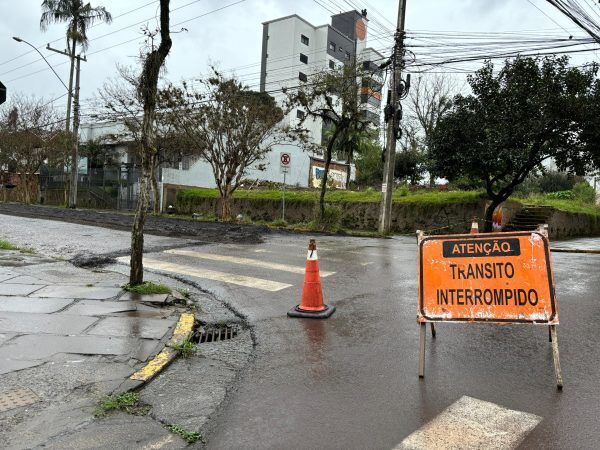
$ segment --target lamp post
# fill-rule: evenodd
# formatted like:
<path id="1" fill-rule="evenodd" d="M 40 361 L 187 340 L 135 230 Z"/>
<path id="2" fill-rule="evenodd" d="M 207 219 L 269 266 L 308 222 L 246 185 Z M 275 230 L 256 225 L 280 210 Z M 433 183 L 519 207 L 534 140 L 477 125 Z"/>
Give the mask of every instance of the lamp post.
<path id="1" fill-rule="evenodd" d="M 69 94 L 69 89 L 57 73 L 44 56 L 36 47 L 27 41 L 19 37 L 13 37 L 12 39 L 20 43 L 24 43 L 28 45 L 36 51 L 44 60 L 56 76 L 67 91 Z M 69 125 L 69 118 L 67 118 L 67 128 Z"/>
<path id="2" fill-rule="evenodd" d="M 42 58 L 60 81 L 67 91 L 68 99 L 66 117 L 66 124 L 65 129 L 68 136 L 70 132 L 71 110 L 72 99 L 74 98 L 74 115 L 73 134 L 72 149 L 71 172 L 71 183 L 70 196 L 68 206 L 75 209 L 77 201 L 78 167 L 78 163 L 79 159 L 78 154 L 79 138 L 78 134 L 79 122 L 79 86 L 80 60 L 86 61 L 86 58 L 79 55 L 74 55 L 51 48 L 48 43 L 47 49 L 64 55 L 69 57 L 71 61 L 76 60 L 77 72 L 75 86 L 74 90 L 66 85 L 44 56 L 35 46 L 19 37 L 13 37 L 14 41 L 25 43 L 35 50 Z"/>

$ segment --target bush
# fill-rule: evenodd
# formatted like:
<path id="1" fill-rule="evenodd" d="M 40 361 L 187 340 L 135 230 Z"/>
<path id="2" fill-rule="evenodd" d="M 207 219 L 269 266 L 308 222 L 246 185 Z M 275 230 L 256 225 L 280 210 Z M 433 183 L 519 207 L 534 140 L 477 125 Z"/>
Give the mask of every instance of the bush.
<path id="1" fill-rule="evenodd" d="M 575 199 L 580 202 L 584 204 L 595 204 L 596 198 L 596 193 L 593 187 L 588 183 L 586 181 L 575 184 L 572 191 Z"/>
<path id="2" fill-rule="evenodd" d="M 325 204 L 323 218 L 321 215 L 320 207 L 317 203 L 315 207 L 314 214 L 315 219 L 311 224 L 311 228 L 320 231 L 328 231 L 337 232 L 340 228 L 342 217 L 342 208 L 336 205 Z"/>
<path id="3" fill-rule="evenodd" d="M 398 196 L 402 197 L 406 197 L 409 193 L 409 188 L 406 184 L 402 184 L 396 191 Z"/>
<path id="4" fill-rule="evenodd" d="M 569 190 L 565 191 L 552 192 L 545 195 L 548 199 L 565 200 L 571 200 L 575 199 L 575 195 L 573 191 Z"/>
<path id="5" fill-rule="evenodd" d="M 544 174 L 536 179 L 537 188 L 543 193 L 551 193 L 572 190 L 577 180 L 572 175 L 562 172 L 551 171 Z"/>

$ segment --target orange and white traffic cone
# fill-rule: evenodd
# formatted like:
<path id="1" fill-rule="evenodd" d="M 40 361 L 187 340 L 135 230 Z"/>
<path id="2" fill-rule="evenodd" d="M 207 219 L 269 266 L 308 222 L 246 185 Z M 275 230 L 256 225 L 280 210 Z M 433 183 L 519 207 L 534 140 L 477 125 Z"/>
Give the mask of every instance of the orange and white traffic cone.
<path id="1" fill-rule="evenodd" d="M 473 218 L 470 233 L 471 234 L 477 234 L 479 233 L 479 229 L 477 220 Z"/>
<path id="2" fill-rule="evenodd" d="M 329 306 L 324 304 L 319 269 L 316 244 L 315 240 L 311 238 L 308 249 L 304 282 L 301 300 L 301 303 L 287 313 L 289 317 L 302 318 L 327 318 L 331 316 L 335 310 L 335 306 Z"/>

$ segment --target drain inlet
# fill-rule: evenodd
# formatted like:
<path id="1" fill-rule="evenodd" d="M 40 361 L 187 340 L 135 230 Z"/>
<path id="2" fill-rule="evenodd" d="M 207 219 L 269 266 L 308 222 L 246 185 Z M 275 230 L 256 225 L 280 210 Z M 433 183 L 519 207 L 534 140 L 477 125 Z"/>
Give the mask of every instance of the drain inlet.
<path id="1" fill-rule="evenodd" d="M 235 338 L 239 334 L 239 330 L 238 326 L 232 325 L 225 326 L 218 326 L 220 327 L 210 326 L 202 327 L 198 332 L 196 336 L 198 344 L 229 340 Z"/>

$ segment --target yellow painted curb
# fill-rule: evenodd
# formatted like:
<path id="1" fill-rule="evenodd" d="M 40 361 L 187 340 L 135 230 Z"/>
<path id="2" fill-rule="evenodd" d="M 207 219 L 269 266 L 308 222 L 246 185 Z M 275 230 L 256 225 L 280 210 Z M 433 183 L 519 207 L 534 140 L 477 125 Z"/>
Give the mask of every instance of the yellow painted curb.
<path id="1" fill-rule="evenodd" d="M 167 342 L 167 346 L 171 347 L 178 344 L 187 339 L 193 330 L 194 320 L 194 315 L 189 313 L 181 314 L 180 318 L 176 326 L 171 339 Z"/>
<path id="2" fill-rule="evenodd" d="M 140 381 L 147 381 L 155 376 L 176 357 L 177 351 L 169 347 L 180 343 L 190 335 L 193 329 L 194 321 L 194 315 L 189 313 L 185 313 L 181 315 L 170 340 L 168 341 L 167 346 L 141 369 L 130 376 L 130 379 Z"/>

